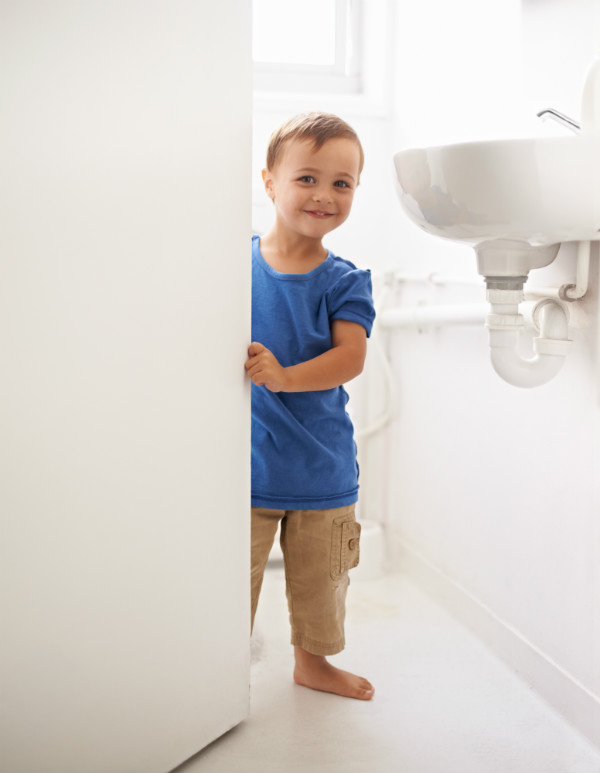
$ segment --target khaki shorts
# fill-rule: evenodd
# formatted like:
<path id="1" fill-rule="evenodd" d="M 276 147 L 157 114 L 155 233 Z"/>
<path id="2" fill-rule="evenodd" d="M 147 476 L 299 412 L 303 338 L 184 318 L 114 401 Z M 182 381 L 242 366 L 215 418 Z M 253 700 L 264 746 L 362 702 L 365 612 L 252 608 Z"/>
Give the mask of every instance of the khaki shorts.
<path id="1" fill-rule="evenodd" d="M 326 510 L 275 510 L 252 507 L 251 511 L 252 551 L 251 557 L 252 627 L 256 611 L 265 568 L 278 526 L 281 521 L 281 546 L 284 558 L 286 588 L 292 633 L 291 643 L 317 655 L 332 655 L 344 649 L 345 603 L 349 569 L 358 564 L 360 525 L 355 518 L 355 505 L 345 507 Z"/>

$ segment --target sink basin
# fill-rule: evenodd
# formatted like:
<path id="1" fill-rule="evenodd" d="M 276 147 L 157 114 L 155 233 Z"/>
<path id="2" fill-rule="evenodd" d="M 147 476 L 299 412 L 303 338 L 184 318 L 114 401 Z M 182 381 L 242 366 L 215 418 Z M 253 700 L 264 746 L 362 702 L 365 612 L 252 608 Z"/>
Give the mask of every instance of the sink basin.
<path id="1" fill-rule="evenodd" d="M 476 249 L 479 257 L 486 252 L 511 251 L 530 255 L 535 265 L 524 265 L 525 270 L 549 263 L 555 256 L 559 243 L 567 241 L 587 241 L 600 239 L 600 134 L 592 133 L 577 136 L 484 141 L 400 151 L 394 157 L 400 202 L 407 215 L 422 229 L 433 235 L 470 244 Z"/>

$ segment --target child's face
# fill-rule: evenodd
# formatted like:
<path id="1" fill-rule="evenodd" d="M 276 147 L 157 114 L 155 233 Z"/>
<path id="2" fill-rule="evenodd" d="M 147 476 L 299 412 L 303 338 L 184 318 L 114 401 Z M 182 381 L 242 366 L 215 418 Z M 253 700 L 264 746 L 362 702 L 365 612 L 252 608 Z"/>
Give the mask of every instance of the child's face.
<path id="1" fill-rule="evenodd" d="M 312 140 L 291 140 L 283 147 L 282 152 L 273 169 L 262 171 L 267 193 L 274 201 L 278 223 L 295 234 L 319 240 L 346 220 L 350 212 L 354 194 L 359 181 L 360 154 L 356 142 L 348 138 L 333 138 L 316 151 Z"/>

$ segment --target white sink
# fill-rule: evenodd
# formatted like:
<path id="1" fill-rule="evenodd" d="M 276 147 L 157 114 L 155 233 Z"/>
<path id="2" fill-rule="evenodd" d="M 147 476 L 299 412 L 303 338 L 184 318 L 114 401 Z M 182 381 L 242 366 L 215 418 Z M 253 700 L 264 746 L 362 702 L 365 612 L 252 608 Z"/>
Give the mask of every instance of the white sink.
<path id="1" fill-rule="evenodd" d="M 508 264 L 498 270 L 504 275 L 546 265 L 554 259 L 560 242 L 600 240 L 600 134 L 594 132 L 577 136 L 475 142 L 400 151 L 394 157 L 401 205 L 409 217 L 424 230 L 436 236 L 464 242 L 475 247 L 480 261 L 480 272 L 485 274 L 494 269 L 482 267 L 486 257 L 506 253 Z"/>

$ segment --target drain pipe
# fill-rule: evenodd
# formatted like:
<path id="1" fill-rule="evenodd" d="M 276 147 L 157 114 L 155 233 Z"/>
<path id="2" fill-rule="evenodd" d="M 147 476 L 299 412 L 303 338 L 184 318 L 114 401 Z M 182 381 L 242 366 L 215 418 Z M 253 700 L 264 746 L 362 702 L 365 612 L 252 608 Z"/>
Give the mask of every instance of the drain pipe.
<path id="1" fill-rule="evenodd" d="M 526 277 L 486 277 L 487 298 L 492 307 L 486 322 L 490 337 L 491 362 L 496 373 L 507 382 L 515 386 L 528 388 L 545 384 L 557 374 L 562 367 L 571 344 L 568 338 L 568 318 L 566 309 L 559 300 L 552 298 L 543 299 L 533 308 L 533 321 L 540 334 L 534 341 L 535 355 L 530 359 L 523 358 L 517 351 L 519 338 L 524 327 L 524 318 L 519 312 L 519 304 L 523 299 L 523 287 Z"/>

